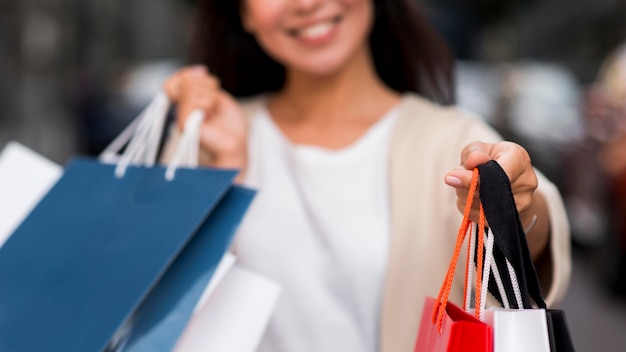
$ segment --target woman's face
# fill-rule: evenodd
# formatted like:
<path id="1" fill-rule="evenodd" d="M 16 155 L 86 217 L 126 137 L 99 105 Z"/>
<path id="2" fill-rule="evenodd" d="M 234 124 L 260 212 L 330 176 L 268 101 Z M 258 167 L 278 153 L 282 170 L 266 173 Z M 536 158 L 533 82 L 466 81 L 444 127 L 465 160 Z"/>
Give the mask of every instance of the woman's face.
<path id="1" fill-rule="evenodd" d="M 261 46 L 269 55 L 282 64 L 289 70 L 295 70 L 307 74 L 323 76 L 332 74 L 344 66 L 361 50 L 365 49 L 373 20 L 373 7 L 372 0 L 243 0 L 244 5 L 242 17 L 245 28 L 254 35 Z"/>

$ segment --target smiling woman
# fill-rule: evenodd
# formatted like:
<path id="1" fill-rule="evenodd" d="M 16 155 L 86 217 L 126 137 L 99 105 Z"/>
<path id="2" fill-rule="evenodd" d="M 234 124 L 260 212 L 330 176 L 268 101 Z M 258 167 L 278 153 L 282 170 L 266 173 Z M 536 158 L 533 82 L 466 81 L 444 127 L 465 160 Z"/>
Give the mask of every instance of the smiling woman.
<path id="1" fill-rule="evenodd" d="M 454 100 L 453 79 L 452 75 L 453 59 L 446 44 L 425 21 L 411 2 L 406 0 L 344 0 L 335 2 L 337 7 L 360 8 L 361 12 L 373 16 L 373 20 L 364 15 L 360 20 L 365 26 L 352 35 L 361 37 L 363 44 L 368 45 L 378 74 L 387 85 L 399 92 L 414 91 L 440 103 L 451 104 Z M 271 52 L 266 52 L 262 41 L 256 39 L 254 34 L 243 28 L 241 13 L 252 13 L 254 6 L 263 8 L 263 13 L 276 13 L 278 9 L 300 3 L 312 3 L 315 7 L 318 1 L 289 1 L 285 0 L 271 1 L 252 0 L 224 1 L 205 1 L 200 2 L 190 50 L 190 63 L 206 65 L 220 80 L 224 89 L 236 97 L 245 97 L 278 90 L 285 84 L 285 67 L 271 56 Z M 304 21 L 309 16 L 304 9 Z M 339 21 L 340 17 L 333 20 Z"/>
<path id="2" fill-rule="evenodd" d="M 465 204 L 473 168 L 494 158 L 508 174 L 524 226 L 537 219 L 527 235 L 532 250 L 545 272 L 542 280 L 548 289 L 547 302 L 552 303 L 563 295 L 569 273 L 567 219 L 557 190 L 532 167 L 527 151 L 519 145 L 505 142 L 482 121 L 445 105 L 453 104 L 452 59 L 445 44 L 431 29 L 410 0 L 204 0 L 199 8 L 192 45 L 192 66 L 180 70 L 166 81 L 164 89 L 177 108 L 177 126 L 164 153 L 166 160 L 187 117 L 198 108 L 206 114 L 201 133 L 200 162 L 208 166 L 240 169 L 238 181 L 260 191 L 236 236 L 233 247 L 240 264 L 279 282 L 284 290 L 260 347 L 261 352 L 354 351 L 410 352 L 415 342 L 424 296 L 435 295 L 447 268 L 461 215 L 456 206 Z M 462 277 L 454 283 L 451 301 L 462 302 Z M 471 211 L 476 220 L 477 206 Z"/>

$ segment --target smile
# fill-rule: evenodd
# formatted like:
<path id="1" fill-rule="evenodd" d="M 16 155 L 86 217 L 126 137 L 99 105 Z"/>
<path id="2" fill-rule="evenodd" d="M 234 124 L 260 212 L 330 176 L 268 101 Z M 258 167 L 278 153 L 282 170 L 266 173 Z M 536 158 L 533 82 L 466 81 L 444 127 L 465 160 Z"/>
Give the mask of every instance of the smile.
<path id="1" fill-rule="evenodd" d="M 316 23 L 302 28 L 289 31 L 292 36 L 298 37 L 302 39 L 313 40 L 324 37 L 330 34 L 332 31 L 341 20 L 341 16 L 337 16 L 326 21 Z"/>

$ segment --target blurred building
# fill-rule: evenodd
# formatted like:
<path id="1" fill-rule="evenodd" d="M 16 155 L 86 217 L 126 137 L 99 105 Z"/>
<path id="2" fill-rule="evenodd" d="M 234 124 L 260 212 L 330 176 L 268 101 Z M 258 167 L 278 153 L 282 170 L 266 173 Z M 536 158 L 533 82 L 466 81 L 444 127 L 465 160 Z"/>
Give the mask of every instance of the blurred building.
<path id="1" fill-rule="evenodd" d="M 109 112 L 127 108 L 123 102 L 114 107 L 116 100 L 110 98 L 124 86 L 127 75 L 135 66 L 154 61 L 184 57 L 186 32 L 190 7 L 183 1 L 153 0 L 0 0 L 0 146 L 11 140 L 17 140 L 31 147 L 57 162 L 63 162 L 73 154 L 93 151 L 92 145 L 93 139 L 98 139 L 97 127 L 119 130 L 124 122 L 104 121 Z M 132 109 L 120 113 L 134 113 Z"/>
<path id="2" fill-rule="evenodd" d="M 489 0 L 418 0 L 423 4 L 430 19 L 448 39 L 459 58 L 466 60 L 477 60 L 497 63 L 525 59 L 529 59 L 559 64 L 572 71 L 581 83 L 588 83 L 594 80 L 599 64 L 607 54 L 626 38 L 626 2 L 622 0 L 511 0 L 507 1 Z"/>

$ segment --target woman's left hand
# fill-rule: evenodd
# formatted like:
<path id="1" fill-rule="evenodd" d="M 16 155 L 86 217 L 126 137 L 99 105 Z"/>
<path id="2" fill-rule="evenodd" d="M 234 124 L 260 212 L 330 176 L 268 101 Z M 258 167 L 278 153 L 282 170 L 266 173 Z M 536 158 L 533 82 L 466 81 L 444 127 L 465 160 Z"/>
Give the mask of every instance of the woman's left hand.
<path id="1" fill-rule="evenodd" d="M 522 218 L 522 222 L 525 223 L 524 218 L 533 201 L 533 194 L 538 185 L 538 180 L 532 165 L 528 152 L 518 144 L 511 142 L 501 142 L 493 144 L 478 142 L 469 143 L 461 152 L 461 166 L 445 174 L 445 183 L 455 188 L 457 196 L 457 206 L 460 211 L 464 211 L 465 206 L 474 168 L 491 160 L 497 161 L 509 177 L 518 212 Z M 478 192 L 475 196 L 476 200 L 473 204 L 471 218 L 474 222 L 478 220 L 479 207 Z"/>

